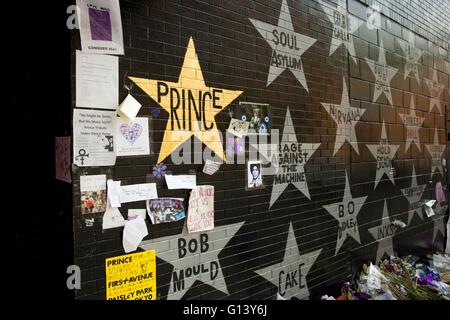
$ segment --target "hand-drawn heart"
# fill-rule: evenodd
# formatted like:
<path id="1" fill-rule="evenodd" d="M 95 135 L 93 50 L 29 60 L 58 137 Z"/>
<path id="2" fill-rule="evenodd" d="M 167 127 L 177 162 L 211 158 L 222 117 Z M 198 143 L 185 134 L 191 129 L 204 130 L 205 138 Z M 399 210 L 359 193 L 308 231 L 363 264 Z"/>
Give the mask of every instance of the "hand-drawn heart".
<path id="1" fill-rule="evenodd" d="M 131 126 L 125 123 L 121 125 L 120 130 L 121 133 L 124 138 L 132 145 L 133 145 L 142 133 L 143 129 L 141 125 L 137 123 L 135 123 Z"/>

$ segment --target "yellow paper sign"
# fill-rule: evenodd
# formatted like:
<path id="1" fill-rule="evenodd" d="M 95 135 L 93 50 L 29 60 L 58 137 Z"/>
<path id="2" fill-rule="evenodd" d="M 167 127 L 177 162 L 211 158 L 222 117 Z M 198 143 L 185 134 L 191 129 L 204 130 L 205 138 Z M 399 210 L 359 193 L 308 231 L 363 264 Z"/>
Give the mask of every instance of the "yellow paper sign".
<path id="1" fill-rule="evenodd" d="M 148 251 L 125 255 L 115 257 L 106 259 L 105 263 L 106 277 L 106 296 L 107 300 L 156 300 L 156 259 L 155 250 L 148 250 Z"/>

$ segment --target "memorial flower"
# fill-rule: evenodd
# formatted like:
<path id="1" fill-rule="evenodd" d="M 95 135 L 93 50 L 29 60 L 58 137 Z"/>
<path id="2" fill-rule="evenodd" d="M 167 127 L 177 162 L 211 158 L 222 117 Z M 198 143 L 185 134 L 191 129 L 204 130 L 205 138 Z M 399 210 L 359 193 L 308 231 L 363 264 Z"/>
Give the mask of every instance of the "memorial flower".
<path id="1" fill-rule="evenodd" d="M 167 168 L 168 167 L 164 164 L 156 164 L 153 168 L 153 177 L 160 179 L 165 176 L 165 171 Z"/>

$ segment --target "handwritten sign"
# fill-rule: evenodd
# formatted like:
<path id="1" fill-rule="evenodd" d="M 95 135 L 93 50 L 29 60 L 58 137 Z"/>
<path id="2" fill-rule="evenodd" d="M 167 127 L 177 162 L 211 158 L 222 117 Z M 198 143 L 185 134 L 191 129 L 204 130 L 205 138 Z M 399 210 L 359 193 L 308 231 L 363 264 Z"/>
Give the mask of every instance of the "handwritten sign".
<path id="1" fill-rule="evenodd" d="M 157 191 L 155 183 L 148 183 L 146 184 L 139 184 L 124 186 L 121 187 L 120 192 L 120 199 L 121 203 L 125 203 L 132 202 L 141 201 L 158 198 Z"/>
<path id="2" fill-rule="evenodd" d="M 208 159 L 207 158 L 203 169 L 203 173 L 210 175 L 212 175 L 220 169 L 221 163 L 212 161 L 213 160 Z"/>
<path id="3" fill-rule="evenodd" d="M 175 176 L 166 174 L 165 177 L 167 185 L 169 190 L 176 189 L 192 189 L 196 187 L 196 175 L 179 175 Z"/>
<path id="4" fill-rule="evenodd" d="M 106 296 L 107 300 L 156 300 L 156 255 L 155 250 L 149 250 L 147 251 L 105 259 L 106 281 Z"/>
<path id="5" fill-rule="evenodd" d="M 209 186 L 199 186 L 193 189 L 192 189 L 189 201 L 188 212 L 187 225 L 188 233 L 211 230 L 214 228 L 214 186 Z"/>
<path id="6" fill-rule="evenodd" d="M 228 132 L 232 133 L 232 134 L 241 138 L 246 135 L 247 135 L 250 122 L 249 124 L 249 122 L 236 119 L 231 119 L 228 130 Z"/>

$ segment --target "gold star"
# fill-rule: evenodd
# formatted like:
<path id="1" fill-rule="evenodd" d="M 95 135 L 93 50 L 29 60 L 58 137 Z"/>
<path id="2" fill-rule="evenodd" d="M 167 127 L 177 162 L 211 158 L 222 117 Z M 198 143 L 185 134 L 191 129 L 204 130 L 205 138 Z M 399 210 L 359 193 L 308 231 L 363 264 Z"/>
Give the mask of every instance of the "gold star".
<path id="1" fill-rule="evenodd" d="M 191 36 L 187 49 L 178 82 L 169 82 L 142 78 L 130 77 L 140 88 L 169 113 L 169 117 L 160 150 L 158 160 L 159 164 L 178 147 L 192 136 L 196 137 L 214 152 L 219 157 L 225 160 L 225 156 L 220 133 L 214 117 L 225 108 L 243 92 L 215 88 L 206 86 L 195 49 L 194 42 Z"/>

